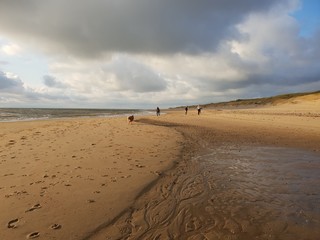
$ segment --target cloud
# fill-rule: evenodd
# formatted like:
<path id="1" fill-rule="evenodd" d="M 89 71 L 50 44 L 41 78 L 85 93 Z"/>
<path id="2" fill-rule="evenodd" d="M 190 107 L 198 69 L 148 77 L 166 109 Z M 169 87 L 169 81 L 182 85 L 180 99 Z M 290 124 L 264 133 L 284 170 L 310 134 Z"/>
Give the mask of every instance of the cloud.
<path id="1" fill-rule="evenodd" d="M 55 77 L 49 75 L 45 75 L 44 77 L 43 75 L 43 81 L 46 86 L 52 88 L 66 88 L 67 86 L 61 82 L 55 79 Z"/>
<path id="2" fill-rule="evenodd" d="M 130 0 L 112 0 L 106 1 L 94 0 L 90 1 L 84 0 L 72 0 L 68 1 L 58 0 L 54 1 L 44 0 L 40 1 L 30 0 L 27 4 L 23 3 L 17 4 L 9 0 L 1 1 L 0 15 L 0 30 L 10 36 L 20 36 L 29 43 L 34 43 L 51 53 L 55 51 L 71 53 L 75 56 L 88 57 L 97 57 L 112 52 L 169 54 L 181 52 L 196 53 L 214 50 L 221 39 L 230 35 L 232 27 L 249 13 L 253 11 L 260 11 L 268 9 L 276 0 L 244 0 L 240 2 L 220 0 L 201 0 L 197 1 L 189 0 Z"/>
<path id="3" fill-rule="evenodd" d="M 165 91 L 167 83 L 161 76 L 147 66 L 129 57 L 120 55 L 115 57 L 110 63 L 106 65 L 103 69 L 111 78 L 115 78 L 116 85 L 118 91 L 123 91 L 146 92 L 154 92 Z"/>
<path id="4" fill-rule="evenodd" d="M 319 40 L 319 35 L 315 35 L 313 38 L 307 39 L 299 36 L 299 24 L 294 18 L 290 16 L 290 8 L 281 5 L 275 7 L 269 11 L 262 13 L 254 13 L 249 15 L 246 20 L 236 26 L 240 37 L 228 42 L 232 53 L 236 56 L 231 59 L 230 64 L 233 68 L 240 69 L 246 72 L 246 76 L 243 82 L 243 87 L 247 83 L 259 85 L 270 84 L 277 86 L 281 85 L 289 87 L 303 83 L 315 82 L 320 81 L 320 62 L 315 60 L 320 58 L 319 52 L 320 46 L 314 43 Z"/>
<path id="5" fill-rule="evenodd" d="M 1 50 L 6 54 L 11 56 L 12 55 L 18 55 L 21 51 L 20 45 L 19 47 L 17 44 L 10 43 L 10 44 L 5 45 L 1 47 Z"/>
<path id="6" fill-rule="evenodd" d="M 17 76 L 11 73 L 6 73 L 2 71 L 0 71 L 0 92 L 6 92 L 17 93 L 23 91 L 24 88 L 23 83 Z"/>
<path id="7" fill-rule="evenodd" d="M 49 92 L 44 89 L 35 89 L 26 87 L 24 83 L 17 75 L 7 72 L 0 71 L 0 91 L 1 95 L 0 102 L 4 107 L 5 105 L 12 106 L 13 103 L 15 107 L 16 106 L 26 107 L 26 103 L 28 106 L 35 104 L 35 106 L 42 106 L 40 105 L 46 106 L 46 104 L 52 104 L 52 102 L 55 102 L 57 107 L 60 103 L 62 107 L 66 100 L 72 102 L 73 99 L 61 92 Z"/>
<path id="8" fill-rule="evenodd" d="M 6 61 L 0 60 L 0 65 L 7 65 L 9 63 Z"/>

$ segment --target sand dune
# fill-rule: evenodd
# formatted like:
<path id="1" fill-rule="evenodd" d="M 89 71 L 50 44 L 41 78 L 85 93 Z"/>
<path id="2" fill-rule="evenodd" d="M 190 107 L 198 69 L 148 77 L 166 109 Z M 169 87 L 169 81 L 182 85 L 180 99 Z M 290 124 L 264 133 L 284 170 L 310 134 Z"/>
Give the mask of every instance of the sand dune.
<path id="1" fill-rule="evenodd" d="M 265 98 L 247 99 L 240 99 L 232 101 L 227 102 L 213 103 L 209 104 L 205 104 L 204 107 L 208 109 L 244 109 L 255 108 L 259 109 L 262 108 L 268 108 L 272 107 L 274 109 L 279 109 L 277 108 L 283 109 L 287 111 L 291 111 L 294 109 L 304 112 L 309 111 L 319 111 L 320 92 L 318 90 L 317 92 L 288 94 L 281 95 L 270 97 Z M 292 105 L 296 105 L 293 107 Z"/>

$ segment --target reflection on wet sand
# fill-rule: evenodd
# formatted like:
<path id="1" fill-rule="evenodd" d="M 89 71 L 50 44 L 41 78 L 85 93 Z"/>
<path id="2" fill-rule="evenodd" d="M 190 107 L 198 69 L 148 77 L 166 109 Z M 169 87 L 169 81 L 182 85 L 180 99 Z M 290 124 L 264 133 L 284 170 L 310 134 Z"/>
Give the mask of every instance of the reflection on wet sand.
<path id="1" fill-rule="evenodd" d="M 253 148 L 221 147 L 209 150 L 201 155 L 193 157 L 188 161 L 180 161 L 176 168 L 161 178 L 154 188 L 147 192 L 138 199 L 133 207 L 103 229 L 94 233 L 92 239 L 252 239 L 317 239 L 320 235 L 319 225 L 320 221 L 320 191 L 318 187 L 320 180 L 320 156 L 309 152 L 282 148 L 258 147 Z"/>

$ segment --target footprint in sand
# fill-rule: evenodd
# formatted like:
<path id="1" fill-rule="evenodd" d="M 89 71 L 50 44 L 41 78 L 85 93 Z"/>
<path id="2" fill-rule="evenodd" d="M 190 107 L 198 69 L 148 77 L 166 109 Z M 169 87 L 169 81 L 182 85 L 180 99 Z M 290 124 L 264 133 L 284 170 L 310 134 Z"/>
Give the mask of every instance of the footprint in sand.
<path id="1" fill-rule="evenodd" d="M 135 166 L 139 168 L 144 168 L 146 166 L 138 164 Z"/>
<path id="2" fill-rule="evenodd" d="M 123 175 L 125 176 L 121 176 L 121 178 L 130 178 L 132 176 L 130 175 Z"/>
<path id="3" fill-rule="evenodd" d="M 12 197 L 14 194 L 12 193 L 8 194 L 6 194 L 5 197 L 6 198 Z"/>
<path id="4" fill-rule="evenodd" d="M 40 204 L 36 204 L 32 206 L 32 207 L 25 211 L 25 212 L 29 212 L 33 211 L 37 209 L 40 209 L 42 206 Z"/>
<path id="5" fill-rule="evenodd" d="M 156 175 L 161 176 L 162 174 L 162 172 L 156 171 L 150 171 L 150 173 L 152 173 Z"/>
<path id="6" fill-rule="evenodd" d="M 52 224 L 50 227 L 50 229 L 56 230 L 61 229 L 62 226 L 59 224 Z"/>
<path id="7" fill-rule="evenodd" d="M 11 176 L 15 174 L 13 173 L 9 173 L 7 174 L 2 175 L 4 176 Z"/>
<path id="8" fill-rule="evenodd" d="M 12 145 L 13 145 L 17 142 L 14 140 L 9 140 L 8 144 L 7 145 L 7 146 Z"/>
<path id="9" fill-rule="evenodd" d="M 36 238 L 40 236 L 40 233 L 38 232 L 33 232 L 27 235 L 27 239 L 32 239 Z"/>
<path id="10" fill-rule="evenodd" d="M 10 228 L 17 228 L 18 225 L 17 224 L 19 221 L 18 217 L 17 219 L 14 219 L 8 222 L 7 227 Z"/>

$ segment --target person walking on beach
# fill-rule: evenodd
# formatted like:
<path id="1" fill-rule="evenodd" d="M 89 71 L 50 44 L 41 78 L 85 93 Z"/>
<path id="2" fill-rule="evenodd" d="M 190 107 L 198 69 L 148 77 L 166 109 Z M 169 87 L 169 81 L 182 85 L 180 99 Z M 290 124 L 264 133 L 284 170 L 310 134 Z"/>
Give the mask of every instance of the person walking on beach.
<path id="1" fill-rule="evenodd" d="M 157 116 L 160 116 L 160 109 L 161 108 L 157 107 L 156 112 Z"/>
<path id="2" fill-rule="evenodd" d="M 188 110 L 188 106 L 186 106 L 185 109 L 185 115 L 187 115 Z"/>
<path id="3" fill-rule="evenodd" d="M 199 104 L 197 107 L 198 116 L 199 114 L 200 116 L 201 110 L 201 108 Z"/>

